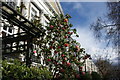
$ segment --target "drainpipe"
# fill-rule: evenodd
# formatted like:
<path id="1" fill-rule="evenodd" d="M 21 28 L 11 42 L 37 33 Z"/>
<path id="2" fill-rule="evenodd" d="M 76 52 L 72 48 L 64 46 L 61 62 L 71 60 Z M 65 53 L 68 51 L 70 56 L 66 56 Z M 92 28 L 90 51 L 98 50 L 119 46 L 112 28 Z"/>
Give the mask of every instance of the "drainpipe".
<path id="1" fill-rule="evenodd" d="M 86 71 L 86 58 L 85 60 L 85 73 Z"/>

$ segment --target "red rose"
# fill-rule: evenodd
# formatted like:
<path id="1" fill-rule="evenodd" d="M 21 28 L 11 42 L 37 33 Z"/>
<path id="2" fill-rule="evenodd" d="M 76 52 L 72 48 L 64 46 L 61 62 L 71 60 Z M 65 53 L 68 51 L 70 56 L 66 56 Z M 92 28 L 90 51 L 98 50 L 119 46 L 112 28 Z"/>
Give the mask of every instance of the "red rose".
<path id="1" fill-rule="evenodd" d="M 51 49 L 54 47 L 50 46 L 50 50 Z"/>
<path id="2" fill-rule="evenodd" d="M 33 51 L 33 53 L 36 53 L 36 51 Z"/>
<path id="3" fill-rule="evenodd" d="M 74 46 L 77 48 L 79 48 L 79 46 Z"/>
<path id="4" fill-rule="evenodd" d="M 62 47 L 58 46 L 58 50 L 59 49 Z"/>
<path id="5" fill-rule="evenodd" d="M 80 47 L 79 46 L 75 46 L 77 49 L 77 51 L 80 51 Z"/>
<path id="6" fill-rule="evenodd" d="M 64 60 L 67 60 L 67 58 L 64 58 Z"/>
<path id="7" fill-rule="evenodd" d="M 79 69 L 82 69 L 84 67 L 80 66 Z"/>
<path id="8" fill-rule="evenodd" d="M 51 61 L 51 59 L 47 59 L 47 61 Z"/>
<path id="9" fill-rule="evenodd" d="M 65 72 L 65 70 L 64 69 L 60 69 L 60 72 Z"/>
<path id="10" fill-rule="evenodd" d="M 64 57 L 66 55 L 63 54 L 60 56 Z"/>
<path id="11" fill-rule="evenodd" d="M 68 19 L 64 19 L 64 22 L 68 22 Z"/>
<path id="12" fill-rule="evenodd" d="M 85 75 L 85 72 L 82 72 L 82 75 Z"/>
<path id="13" fill-rule="evenodd" d="M 69 44 L 67 43 L 64 44 L 65 47 L 69 47 Z"/>
<path id="14" fill-rule="evenodd" d="M 71 32 L 68 32 L 68 34 L 71 34 Z"/>
<path id="15" fill-rule="evenodd" d="M 55 54 L 59 52 L 55 51 L 54 51 Z"/>
<path id="16" fill-rule="evenodd" d="M 54 26 L 52 25 L 50 25 L 50 28 L 54 28 Z"/>
<path id="17" fill-rule="evenodd" d="M 70 33 L 73 34 L 73 32 Z"/>
<path id="18" fill-rule="evenodd" d="M 68 62 L 67 65 L 68 66 L 70 66 L 72 64 Z"/>
<path id="19" fill-rule="evenodd" d="M 65 38 L 68 38 L 68 36 L 65 36 Z"/>
<path id="20" fill-rule="evenodd" d="M 74 75 L 77 77 L 75 78 L 80 78 L 80 75 L 78 74 Z"/>

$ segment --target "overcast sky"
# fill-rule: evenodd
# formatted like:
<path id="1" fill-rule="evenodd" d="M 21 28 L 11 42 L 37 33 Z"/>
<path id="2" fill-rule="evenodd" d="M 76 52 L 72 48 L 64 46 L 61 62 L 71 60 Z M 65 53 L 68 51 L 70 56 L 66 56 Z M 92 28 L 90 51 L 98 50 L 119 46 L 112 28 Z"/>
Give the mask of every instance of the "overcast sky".
<path id="1" fill-rule="evenodd" d="M 97 17 L 105 17 L 107 10 L 106 3 L 104 2 L 61 2 L 62 7 L 65 14 L 68 14 L 72 16 L 72 19 L 71 17 L 70 21 L 73 25 L 75 29 L 76 28 L 78 33 L 80 37 L 78 38 L 73 38 L 76 39 L 81 45 L 81 47 L 85 48 L 87 53 L 91 54 L 94 59 L 94 56 L 95 54 L 104 56 L 107 53 L 112 54 L 109 56 L 112 56 L 111 59 L 115 59 L 116 55 L 115 57 L 115 52 L 111 50 L 113 49 L 111 47 L 107 47 L 108 52 L 103 50 L 105 49 L 103 48 L 106 48 L 105 45 L 106 42 L 103 39 L 102 42 L 97 41 L 93 35 L 93 31 L 90 30 L 90 24 L 91 24 L 96 21 Z"/>

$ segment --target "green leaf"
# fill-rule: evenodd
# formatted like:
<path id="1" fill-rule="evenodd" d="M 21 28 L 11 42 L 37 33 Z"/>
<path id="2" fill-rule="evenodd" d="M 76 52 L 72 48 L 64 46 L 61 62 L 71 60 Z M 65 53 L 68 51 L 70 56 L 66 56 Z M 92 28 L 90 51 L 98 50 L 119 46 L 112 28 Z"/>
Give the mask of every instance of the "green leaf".
<path id="1" fill-rule="evenodd" d="M 70 18 L 72 17 L 68 14 L 64 15 L 67 17 L 65 18 Z"/>
<path id="2" fill-rule="evenodd" d="M 76 35 L 76 29 L 73 29 L 73 31 Z"/>
<path id="3" fill-rule="evenodd" d="M 79 35 L 76 35 L 76 37 L 79 37 Z"/>
<path id="4" fill-rule="evenodd" d="M 68 25 L 71 27 L 74 25 L 70 24 Z"/>

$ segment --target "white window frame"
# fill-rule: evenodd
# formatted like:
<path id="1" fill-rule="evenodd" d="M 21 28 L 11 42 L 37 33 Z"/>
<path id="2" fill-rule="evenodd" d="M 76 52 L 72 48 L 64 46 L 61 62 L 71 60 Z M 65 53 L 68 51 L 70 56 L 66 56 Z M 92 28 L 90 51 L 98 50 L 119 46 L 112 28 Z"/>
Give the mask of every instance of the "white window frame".
<path id="1" fill-rule="evenodd" d="M 30 6 L 31 4 L 30 10 L 30 20 L 32 20 L 32 15 L 31 14 L 33 14 L 35 16 L 36 13 L 36 16 L 39 16 L 39 9 L 37 9 L 31 2 Z M 33 9 L 37 12 L 35 13 L 31 10 Z"/>

